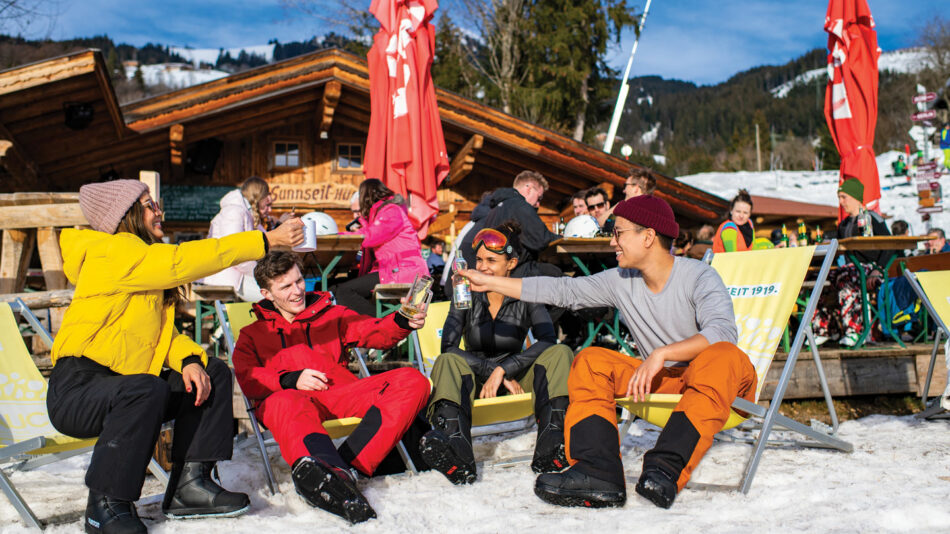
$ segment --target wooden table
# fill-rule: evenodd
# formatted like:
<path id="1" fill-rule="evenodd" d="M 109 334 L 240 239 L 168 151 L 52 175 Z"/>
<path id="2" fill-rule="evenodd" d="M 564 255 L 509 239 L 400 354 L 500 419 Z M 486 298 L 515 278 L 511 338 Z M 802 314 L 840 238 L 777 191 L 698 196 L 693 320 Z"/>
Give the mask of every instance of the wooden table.
<path id="1" fill-rule="evenodd" d="M 329 279 L 333 276 L 335 270 L 342 262 L 347 265 L 355 261 L 357 254 L 361 248 L 363 236 L 359 234 L 334 234 L 330 235 L 317 235 L 317 248 L 314 252 L 301 253 L 306 275 L 308 271 L 318 273 L 322 291 L 327 291 Z"/>
<path id="2" fill-rule="evenodd" d="M 616 253 L 615 248 L 610 245 L 611 238 L 605 237 L 586 238 L 566 237 L 552 242 L 542 254 L 542 258 L 546 256 L 550 259 L 551 255 L 567 255 L 583 274 L 589 277 L 592 273 L 589 265 L 593 262 L 598 262 L 601 269 L 607 268 L 602 260 L 607 257 L 614 258 Z M 582 345 L 583 349 L 591 344 L 601 328 L 605 328 L 614 336 L 618 343 L 629 354 L 633 356 L 634 352 L 623 339 L 619 327 L 620 312 L 615 310 L 613 323 L 587 321 L 588 333 L 587 337 Z"/>
<path id="3" fill-rule="evenodd" d="M 585 275 L 590 275 L 591 271 L 587 265 L 593 261 L 598 261 L 605 257 L 614 257 L 616 252 L 614 247 L 610 245 L 611 238 L 605 237 L 586 238 L 566 237 L 551 242 L 546 250 L 542 253 L 542 257 L 549 257 L 560 255 L 567 255 L 581 271 Z"/>
<path id="4" fill-rule="evenodd" d="M 865 345 L 875 323 L 882 320 L 881 315 L 887 307 L 888 291 L 884 292 L 884 302 L 879 303 L 878 311 L 871 308 L 870 301 L 870 296 L 867 291 L 867 277 L 855 252 L 860 251 L 880 251 L 916 249 L 919 242 L 932 239 L 926 236 L 861 236 L 846 238 L 838 240 L 839 249 L 855 266 L 859 277 L 862 301 L 862 311 L 864 326 L 860 337 L 851 349 L 857 349 Z M 872 267 L 872 271 L 877 270 L 886 278 L 890 268 L 897 256 L 891 254 L 884 266 L 869 258 L 865 258 Z M 889 329 L 892 337 L 900 346 L 904 347 L 903 342 L 893 329 Z"/>

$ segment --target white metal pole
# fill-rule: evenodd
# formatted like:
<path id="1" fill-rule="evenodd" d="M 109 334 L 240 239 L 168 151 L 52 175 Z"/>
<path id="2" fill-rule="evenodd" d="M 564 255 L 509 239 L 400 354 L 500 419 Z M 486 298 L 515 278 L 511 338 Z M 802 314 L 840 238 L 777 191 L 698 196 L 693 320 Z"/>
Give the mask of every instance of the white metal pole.
<path id="1" fill-rule="evenodd" d="M 614 111 L 611 120 L 603 150 L 607 153 L 611 152 L 619 122 L 625 103 L 629 89 L 628 80 L 633 60 L 637 50 L 640 36 L 642 33 L 644 26 L 652 0 L 647 0 L 639 25 L 636 38 L 621 81 L 621 85 Z"/>

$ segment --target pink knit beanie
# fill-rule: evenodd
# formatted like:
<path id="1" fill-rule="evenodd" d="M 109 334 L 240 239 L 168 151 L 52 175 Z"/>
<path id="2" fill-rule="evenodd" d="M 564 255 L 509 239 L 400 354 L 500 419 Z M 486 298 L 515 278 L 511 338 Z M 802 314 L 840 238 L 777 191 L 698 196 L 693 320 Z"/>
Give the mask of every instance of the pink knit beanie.
<path id="1" fill-rule="evenodd" d="M 131 207 L 148 189 L 146 183 L 136 180 L 123 179 L 98 183 L 92 183 L 81 186 L 79 193 L 79 204 L 84 215 L 93 229 L 99 231 L 114 234 L 121 220 Z"/>
<path id="2" fill-rule="evenodd" d="M 679 234 L 679 226 L 675 219 L 674 213 L 668 203 L 661 199 L 652 195 L 640 195 L 623 201 L 617 204 L 613 213 L 643 227 L 653 228 L 659 234 L 676 239 Z"/>

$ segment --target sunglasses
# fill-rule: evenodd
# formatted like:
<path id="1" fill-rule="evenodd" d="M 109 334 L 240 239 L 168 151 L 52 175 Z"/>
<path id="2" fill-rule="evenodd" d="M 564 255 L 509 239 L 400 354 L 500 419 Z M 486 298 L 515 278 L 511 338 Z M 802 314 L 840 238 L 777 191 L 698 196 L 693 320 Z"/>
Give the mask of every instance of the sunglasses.
<path id="1" fill-rule="evenodd" d="M 606 205 L 606 201 L 604 201 L 599 203 L 593 204 L 588 204 L 588 209 L 591 210 L 604 208 Z"/>
<path id="2" fill-rule="evenodd" d="M 154 200 L 150 199 L 148 201 L 140 203 L 144 208 L 149 209 L 155 213 L 160 213 L 161 210 L 158 204 Z"/>
<path id="3" fill-rule="evenodd" d="M 473 251 L 477 251 L 482 245 L 491 252 L 498 254 L 511 254 L 513 250 L 512 246 L 508 243 L 508 239 L 504 234 L 494 229 L 488 228 L 482 230 L 477 233 L 473 241 Z"/>

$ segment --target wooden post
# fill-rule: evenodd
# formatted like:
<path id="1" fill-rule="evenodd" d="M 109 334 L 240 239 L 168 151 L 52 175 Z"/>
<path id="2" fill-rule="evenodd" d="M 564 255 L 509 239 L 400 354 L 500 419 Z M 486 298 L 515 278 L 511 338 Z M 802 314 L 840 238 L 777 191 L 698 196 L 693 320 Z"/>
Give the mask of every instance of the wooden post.
<path id="1" fill-rule="evenodd" d="M 47 291 L 67 289 L 67 281 L 63 269 L 63 260 L 59 243 L 59 231 L 55 228 L 49 227 L 37 228 L 37 244 Z"/>
<path id="2" fill-rule="evenodd" d="M 0 294 L 22 292 L 25 285 L 26 273 L 33 250 L 35 237 L 35 233 L 28 229 L 7 229 L 3 231 L 2 244 L 2 252 L 0 252 Z"/>
<path id="3" fill-rule="evenodd" d="M 184 179 L 186 150 L 185 131 L 183 124 L 173 124 L 169 129 L 170 166 L 172 175 L 171 178 L 174 183 L 181 183 Z M 152 191 L 153 198 L 157 203 L 160 199 L 154 194 L 158 191 Z"/>

